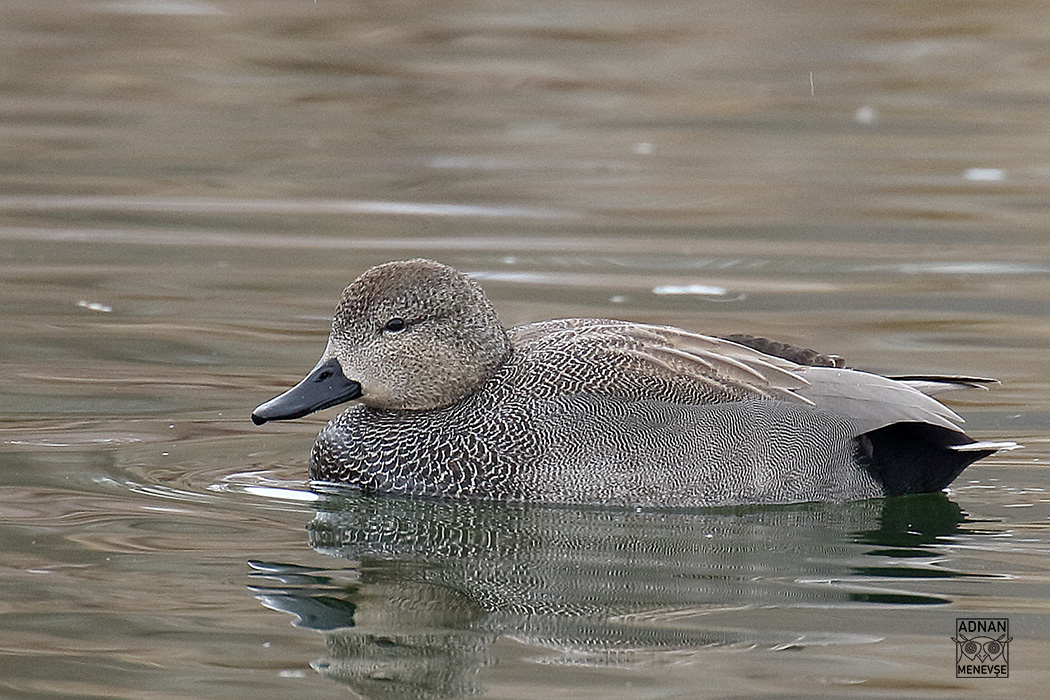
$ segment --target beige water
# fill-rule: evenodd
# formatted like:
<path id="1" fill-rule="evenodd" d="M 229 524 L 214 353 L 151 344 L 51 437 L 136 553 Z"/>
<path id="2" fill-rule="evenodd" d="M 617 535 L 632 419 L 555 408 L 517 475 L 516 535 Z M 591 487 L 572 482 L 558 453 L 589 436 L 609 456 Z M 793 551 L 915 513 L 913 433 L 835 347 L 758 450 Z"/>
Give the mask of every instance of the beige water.
<path id="1" fill-rule="evenodd" d="M 1050 239 L 1050 10 L 1044 3 L 608 2 L 60 2 L 0 2 L 0 641 L 0 698 L 329 698 L 355 693 L 382 698 L 1045 697 L 1050 646 L 1050 475 Z M 419 502 L 314 494 L 305 479 L 308 449 L 325 415 L 255 429 L 248 412 L 314 366 L 340 289 L 372 263 L 428 255 L 478 275 L 508 325 L 567 315 L 631 318 L 715 333 L 753 332 L 839 354 L 854 366 L 889 372 L 961 373 L 1000 377 L 1002 387 L 951 396 L 974 436 L 1026 444 L 971 467 L 944 498 L 715 513 L 636 513 Z M 956 679 L 954 625 L 958 617 L 1010 618 L 1009 679 Z"/>

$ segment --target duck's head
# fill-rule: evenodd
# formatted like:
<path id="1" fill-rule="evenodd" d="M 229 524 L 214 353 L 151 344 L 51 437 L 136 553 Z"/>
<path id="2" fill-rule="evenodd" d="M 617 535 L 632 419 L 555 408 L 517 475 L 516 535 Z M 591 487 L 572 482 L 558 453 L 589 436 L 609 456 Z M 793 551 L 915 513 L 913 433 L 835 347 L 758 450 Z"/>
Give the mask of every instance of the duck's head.
<path id="1" fill-rule="evenodd" d="M 383 264 L 369 269 L 347 287 L 336 310 L 327 347 L 315 368 L 294 387 L 256 408 L 251 419 L 258 425 L 267 421 L 296 418 L 356 398 L 368 406 L 384 409 L 423 410 L 445 407 L 474 391 L 500 367 L 510 350 L 509 340 L 492 306 L 477 283 L 452 268 L 430 260 L 418 259 Z"/>

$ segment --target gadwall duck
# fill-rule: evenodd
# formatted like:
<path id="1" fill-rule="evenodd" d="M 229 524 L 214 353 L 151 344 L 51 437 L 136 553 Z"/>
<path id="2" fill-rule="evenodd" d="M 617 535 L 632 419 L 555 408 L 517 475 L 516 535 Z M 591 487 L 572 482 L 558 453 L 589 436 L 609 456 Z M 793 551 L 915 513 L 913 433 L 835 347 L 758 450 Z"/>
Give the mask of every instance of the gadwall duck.
<path id="1" fill-rule="evenodd" d="M 431 260 L 416 259 L 373 266 L 347 287 L 336 310 L 328 344 L 318 365 L 299 384 L 254 410 L 254 423 L 295 418 L 344 402 L 356 401 L 322 429 L 311 452 L 311 479 L 393 494 L 553 503 L 659 507 L 691 507 L 853 500 L 942 490 L 971 463 L 1014 443 L 973 441 L 960 428 L 961 417 L 927 394 L 951 388 L 976 387 L 995 381 L 979 378 L 914 376 L 891 378 L 842 367 L 837 358 L 751 336 L 711 337 L 671 327 L 600 319 L 552 320 L 505 329 L 480 286 L 465 274 Z"/>

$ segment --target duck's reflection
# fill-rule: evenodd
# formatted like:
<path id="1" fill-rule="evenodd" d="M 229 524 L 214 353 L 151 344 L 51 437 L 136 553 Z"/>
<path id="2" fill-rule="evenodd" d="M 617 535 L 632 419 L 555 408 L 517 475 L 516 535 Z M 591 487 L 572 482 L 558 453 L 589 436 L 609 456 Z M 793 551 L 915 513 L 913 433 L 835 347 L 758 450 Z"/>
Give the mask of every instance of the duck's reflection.
<path id="1" fill-rule="evenodd" d="M 937 604 L 948 600 L 915 584 L 929 578 L 964 575 L 935 565 L 930 545 L 957 532 L 964 517 L 954 503 L 941 494 L 844 504 L 692 513 L 557 508 L 469 502 L 409 500 L 351 495 L 327 499 L 309 526 L 309 542 L 318 552 L 348 560 L 348 565 L 320 570 L 285 564 L 253 562 L 259 582 L 253 589 L 266 606 L 293 614 L 298 625 L 324 632 L 330 657 L 314 664 L 321 673 L 347 684 L 367 698 L 453 698 L 480 693 L 479 671 L 491 663 L 491 645 L 502 636 L 531 646 L 545 663 L 629 666 L 658 656 L 682 658 L 712 645 L 791 647 L 865 641 L 854 634 L 777 631 L 750 622 L 749 611 L 864 603 Z"/>

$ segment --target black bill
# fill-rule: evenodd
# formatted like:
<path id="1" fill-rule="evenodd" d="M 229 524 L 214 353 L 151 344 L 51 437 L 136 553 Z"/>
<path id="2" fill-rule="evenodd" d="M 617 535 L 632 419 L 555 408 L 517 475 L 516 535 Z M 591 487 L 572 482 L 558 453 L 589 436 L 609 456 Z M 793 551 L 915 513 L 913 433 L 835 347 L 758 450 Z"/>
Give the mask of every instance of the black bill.
<path id="1" fill-rule="evenodd" d="M 303 380 L 287 391 L 257 407 L 250 416 L 254 424 L 259 425 L 272 420 L 287 420 L 299 418 L 319 410 L 358 398 L 362 395 L 361 385 L 357 382 L 346 378 L 337 359 L 331 358 L 318 364 Z"/>

